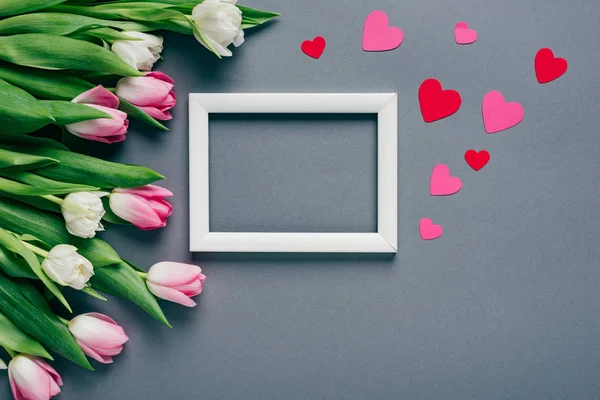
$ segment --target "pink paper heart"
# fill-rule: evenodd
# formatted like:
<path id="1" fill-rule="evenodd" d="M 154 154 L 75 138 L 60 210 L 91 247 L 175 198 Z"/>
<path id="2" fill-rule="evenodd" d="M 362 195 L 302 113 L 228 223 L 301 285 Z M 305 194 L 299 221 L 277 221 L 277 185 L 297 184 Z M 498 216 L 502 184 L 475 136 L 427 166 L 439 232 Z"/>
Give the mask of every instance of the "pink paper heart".
<path id="1" fill-rule="evenodd" d="M 454 34 L 456 43 L 459 44 L 464 45 L 473 43 L 477 40 L 478 36 L 477 32 L 473 29 L 469 29 L 467 22 L 460 22 L 455 25 Z"/>
<path id="2" fill-rule="evenodd" d="M 392 50 L 400 46 L 403 40 L 404 35 L 401 29 L 397 27 L 389 27 L 389 20 L 385 12 L 377 10 L 370 13 L 367 17 L 364 26 L 362 47 L 364 51 L 385 51 Z"/>
<path id="3" fill-rule="evenodd" d="M 421 219 L 419 224 L 420 232 L 421 236 L 423 240 L 433 240 L 438 238 L 443 234 L 443 229 L 440 225 L 434 224 L 431 219 L 427 218 Z"/>
<path id="4" fill-rule="evenodd" d="M 462 188 L 462 181 L 457 177 L 451 176 L 449 167 L 444 164 L 439 164 L 433 168 L 430 183 L 430 194 L 434 196 L 443 196 L 455 194 Z"/>
<path id="5" fill-rule="evenodd" d="M 511 128 L 520 123 L 524 117 L 524 110 L 521 104 L 514 102 L 506 102 L 500 91 L 491 91 L 485 95 L 482 104 L 482 110 L 485 130 L 488 134 L 497 132 Z"/>

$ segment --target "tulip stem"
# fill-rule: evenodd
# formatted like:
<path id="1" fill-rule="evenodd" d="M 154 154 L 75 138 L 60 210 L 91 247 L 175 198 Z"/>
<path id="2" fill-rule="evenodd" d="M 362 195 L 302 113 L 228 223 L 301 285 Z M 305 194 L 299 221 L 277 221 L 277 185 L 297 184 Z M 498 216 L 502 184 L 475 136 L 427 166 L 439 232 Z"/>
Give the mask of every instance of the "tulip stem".
<path id="1" fill-rule="evenodd" d="M 64 200 L 60 198 L 53 195 L 42 195 L 44 196 L 39 196 L 54 203 L 60 205 L 62 205 L 63 201 Z"/>
<path id="2" fill-rule="evenodd" d="M 49 253 L 48 252 L 44 250 L 25 241 L 20 240 L 23 245 L 34 253 L 42 257 L 47 258 L 47 257 Z"/>
<path id="3" fill-rule="evenodd" d="M 137 274 L 144 279 L 146 279 L 148 274 L 144 272 L 140 271 L 136 271 Z"/>

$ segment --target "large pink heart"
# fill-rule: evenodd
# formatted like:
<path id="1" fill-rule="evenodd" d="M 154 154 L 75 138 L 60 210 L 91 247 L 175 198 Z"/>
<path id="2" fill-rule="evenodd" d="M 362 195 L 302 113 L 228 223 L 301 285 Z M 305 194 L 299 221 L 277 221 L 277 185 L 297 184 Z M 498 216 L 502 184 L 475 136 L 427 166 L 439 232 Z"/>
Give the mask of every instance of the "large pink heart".
<path id="1" fill-rule="evenodd" d="M 364 51 L 385 51 L 392 50 L 400 46 L 403 40 L 404 35 L 401 29 L 397 27 L 389 27 L 389 20 L 385 12 L 378 10 L 372 12 L 367 16 L 364 27 L 362 47 Z"/>
<path id="2" fill-rule="evenodd" d="M 505 130 L 515 126 L 523 120 L 524 116 L 524 110 L 521 104 L 514 102 L 506 102 L 500 91 L 491 91 L 485 95 L 482 104 L 482 110 L 485 130 L 489 134 Z"/>
<path id="3" fill-rule="evenodd" d="M 423 240 L 433 240 L 438 238 L 443 234 L 443 229 L 440 225 L 434 224 L 430 218 L 422 218 L 419 223 L 420 233 Z"/>
<path id="4" fill-rule="evenodd" d="M 451 176 L 449 167 L 444 164 L 439 164 L 433 169 L 430 182 L 430 193 L 434 196 L 443 196 L 455 194 L 462 188 L 462 181 L 457 177 Z"/>

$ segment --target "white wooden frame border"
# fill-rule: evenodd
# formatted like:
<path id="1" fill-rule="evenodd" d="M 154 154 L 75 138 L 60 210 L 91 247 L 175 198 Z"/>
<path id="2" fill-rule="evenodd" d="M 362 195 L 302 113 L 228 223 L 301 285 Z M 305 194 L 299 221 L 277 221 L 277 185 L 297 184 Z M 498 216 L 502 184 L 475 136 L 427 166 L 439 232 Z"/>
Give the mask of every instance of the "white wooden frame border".
<path id="1" fill-rule="evenodd" d="M 397 253 L 397 135 L 398 129 L 397 112 L 397 93 L 372 94 L 368 93 L 318 94 L 307 93 L 215 94 L 193 93 L 189 95 L 189 126 L 190 250 L 200 252 L 316 252 L 339 253 Z M 377 114 L 378 164 L 378 212 L 376 233 L 301 233 L 209 232 L 209 115 L 213 113 L 320 113 Z"/>

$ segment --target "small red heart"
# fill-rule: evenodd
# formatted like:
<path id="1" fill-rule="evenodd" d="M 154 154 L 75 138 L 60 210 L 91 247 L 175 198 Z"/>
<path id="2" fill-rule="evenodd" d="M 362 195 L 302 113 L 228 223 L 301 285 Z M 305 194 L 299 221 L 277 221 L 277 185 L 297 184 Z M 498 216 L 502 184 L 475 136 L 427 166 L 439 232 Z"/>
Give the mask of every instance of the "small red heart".
<path id="1" fill-rule="evenodd" d="M 429 123 L 449 116 L 455 113 L 461 107 L 461 96 L 456 90 L 442 90 L 442 85 L 438 80 L 431 78 L 424 81 L 421 85 L 418 93 L 422 115 L 425 122 Z"/>
<path id="2" fill-rule="evenodd" d="M 559 58 L 555 57 L 551 49 L 547 48 L 543 48 L 538 51 L 535 58 L 535 69 L 538 82 L 542 84 L 550 82 L 560 77 L 567 71 L 568 65 L 567 60 L 563 58 Z"/>
<path id="3" fill-rule="evenodd" d="M 320 36 L 316 36 L 313 40 L 307 40 L 302 43 L 301 48 L 302 52 L 311 57 L 317 59 L 321 56 L 326 46 L 326 42 L 324 38 Z"/>
<path id="4" fill-rule="evenodd" d="M 486 150 L 482 150 L 478 152 L 472 149 L 466 152 L 464 157 L 467 163 L 476 171 L 480 170 L 489 162 L 490 158 L 490 153 Z"/>

